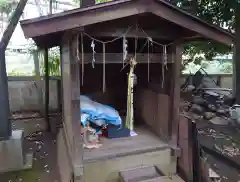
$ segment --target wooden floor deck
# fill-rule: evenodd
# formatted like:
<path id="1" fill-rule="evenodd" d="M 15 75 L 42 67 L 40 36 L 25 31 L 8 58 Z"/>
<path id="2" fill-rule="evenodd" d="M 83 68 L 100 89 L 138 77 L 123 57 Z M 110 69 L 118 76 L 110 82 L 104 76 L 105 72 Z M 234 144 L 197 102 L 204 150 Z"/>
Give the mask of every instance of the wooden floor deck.
<path id="1" fill-rule="evenodd" d="M 96 149 L 84 149 L 84 162 L 91 162 L 99 160 L 112 159 L 112 158 L 121 157 L 132 155 L 142 154 L 143 153 L 152 152 L 165 149 L 169 147 L 167 143 L 162 141 L 159 137 L 156 136 L 147 129 L 145 127 L 141 127 L 136 129 L 137 136 L 135 136 L 123 138 L 112 139 L 102 138 L 101 139 L 102 146 L 100 148 Z"/>

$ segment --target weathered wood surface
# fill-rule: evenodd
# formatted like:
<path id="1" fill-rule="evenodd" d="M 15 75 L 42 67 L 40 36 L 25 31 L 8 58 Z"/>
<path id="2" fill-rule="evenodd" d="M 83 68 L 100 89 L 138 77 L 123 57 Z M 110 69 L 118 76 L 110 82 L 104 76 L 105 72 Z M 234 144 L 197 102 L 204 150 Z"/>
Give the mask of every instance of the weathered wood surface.
<path id="1" fill-rule="evenodd" d="M 137 128 L 136 131 L 138 135 L 138 136 L 129 137 L 123 138 L 110 139 L 102 138 L 100 143 L 104 144 L 98 149 L 84 149 L 84 159 L 85 163 L 99 160 L 103 160 L 120 157 L 139 154 L 144 153 L 155 151 L 163 150 L 169 148 L 168 144 L 160 140 L 160 138 L 156 136 L 146 129 L 142 128 Z"/>
<path id="2" fill-rule="evenodd" d="M 80 116 L 80 104 L 79 100 L 76 100 L 80 93 L 80 80 L 79 65 L 76 65 L 77 58 L 76 56 L 77 44 L 76 37 L 70 33 L 68 39 L 64 39 L 62 43 L 61 50 L 62 75 L 63 99 L 63 115 L 64 120 L 63 124 L 64 134 L 66 135 L 67 147 L 69 153 L 71 157 L 71 162 L 70 162 L 73 166 L 73 172 L 76 177 L 80 177 L 83 173 L 82 168 L 83 168 L 82 157 L 83 154 L 82 149 L 82 144 L 80 132 L 80 122 L 79 124 Z"/>
<path id="3" fill-rule="evenodd" d="M 170 106 L 169 111 L 170 109 L 170 115 L 169 117 L 170 119 L 168 123 L 168 128 L 171 139 L 171 144 L 177 146 L 178 134 L 179 121 L 179 117 L 180 97 L 180 84 L 181 66 L 183 49 L 182 45 L 175 43 L 177 44 L 172 45 L 172 53 L 174 56 L 175 61 L 174 61 L 172 73 L 173 74 L 172 79 L 172 84 L 170 92 L 170 96 L 171 100 L 169 106 Z"/>
<path id="4" fill-rule="evenodd" d="M 73 166 L 72 162 L 71 155 L 69 152 L 68 144 L 67 144 L 68 142 L 66 138 L 66 134 L 63 129 L 60 129 L 60 130 L 57 137 L 57 156 L 58 168 L 60 176 L 60 181 L 63 182 L 67 182 L 72 180 L 72 176 Z"/>
<path id="5" fill-rule="evenodd" d="M 155 134 L 162 137 L 167 141 L 168 135 L 169 109 L 169 96 L 164 94 L 159 93 L 161 92 L 156 92 L 150 89 L 143 89 L 138 92 L 136 103 L 136 111 L 143 121 L 145 123 L 150 127 L 151 127 Z M 160 87 L 159 83 L 158 86 Z"/>
<path id="6" fill-rule="evenodd" d="M 178 159 L 178 169 L 181 175 L 184 179 L 193 180 L 193 158 L 192 147 L 193 147 L 191 135 L 191 122 L 188 118 L 181 115 L 180 117 L 178 141 L 178 146 L 182 149 L 181 153 L 182 153 L 180 157 Z"/>

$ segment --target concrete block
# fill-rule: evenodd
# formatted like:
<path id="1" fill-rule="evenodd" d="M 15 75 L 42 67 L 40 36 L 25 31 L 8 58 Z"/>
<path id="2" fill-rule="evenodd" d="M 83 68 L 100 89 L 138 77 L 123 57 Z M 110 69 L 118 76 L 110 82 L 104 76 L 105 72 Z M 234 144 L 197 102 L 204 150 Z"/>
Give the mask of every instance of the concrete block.
<path id="1" fill-rule="evenodd" d="M 14 130 L 16 131 L 12 131 L 12 135 L 10 139 L 8 140 L 6 140 L 0 141 L 0 173 L 14 171 L 20 170 L 27 169 L 32 167 L 32 158 L 33 158 L 32 154 L 29 154 L 25 155 L 25 153 L 23 149 L 23 131 L 21 130 Z"/>

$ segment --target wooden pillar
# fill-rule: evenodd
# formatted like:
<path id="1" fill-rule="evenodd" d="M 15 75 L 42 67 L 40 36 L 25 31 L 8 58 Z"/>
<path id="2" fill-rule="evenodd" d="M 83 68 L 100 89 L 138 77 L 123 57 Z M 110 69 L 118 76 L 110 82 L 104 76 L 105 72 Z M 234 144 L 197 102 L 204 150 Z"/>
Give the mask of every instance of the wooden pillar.
<path id="1" fill-rule="evenodd" d="M 37 51 L 34 51 L 33 56 L 34 60 L 35 74 L 36 78 L 35 81 L 36 79 L 37 92 L 38 98 L 39 110 L 41 115 L 44 116 L 44 107 L 45 109 L 43 102 L 43 94 L 42 87 L 43 89 L 40 71 L 39 58 L 39 50 L 35 50 Z"/>
<path id="2" fill-rule="evenodd" d="M 94 6 L 95 4 L 95 0 L 79 0 L 81 1 L 80 6 L 81 8 L 85 8 L 90 6 Z"/>
<path id="3" fill-rule="evenodd" d="M 170 114 L 169 123 L 168 127 L 170 136 L 171 144 L 174 144 L 172 145 L 177 146 L 178 138 L 179 117 L 179 113 L 180 95 L 180 78 L 181 72 L 182 52 L 183 52 L 182 45 L 178 43 L 172 46 L 172 53 L 174 58 L 173 69 L 172 73 L 173 73 L 171 88 L 170 97 Z"/>
<path id="4" fill-rule="evenodd" d="M 49 71 L 48 56 L 48 48 L 45 48 L 44 51 L 44 66 L 45 70 L 44 68 L 45 74 L 45 110 L 44 114 L 45 120 L 47 124 L 47 129 L 50 133 L 51 129 L 51 127 L 49 119 Z"/>
<path id="5" fill-rule="evenodd" d="M 69 31 L 64 37 L 61 47 L 61 55 L 62 73 L 63 107 L 63 117 L 64 115 L 63 126 L 64 132 L 66 136 L 68 148 L 70 153 L 74 172 L 74 176 L 79 176 L 83 175 L 83 160 L 82 162 L 83 154 L 83 145 L 81 136 L 80 131 L 80 102 L 79 98 L 80 94 L 80 63 L 77 57 L 77 47 L 78 49 L 77 40 L 78 36 L 74 35 Z"/>

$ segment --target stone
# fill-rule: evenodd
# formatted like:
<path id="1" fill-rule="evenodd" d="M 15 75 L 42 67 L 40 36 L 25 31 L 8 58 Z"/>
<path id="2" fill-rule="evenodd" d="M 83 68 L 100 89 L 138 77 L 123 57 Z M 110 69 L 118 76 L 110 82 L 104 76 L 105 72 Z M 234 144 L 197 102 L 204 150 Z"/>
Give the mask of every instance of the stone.
<path id="1" fill-rule="evenodd" d="M 191 112 L 198 114 L 202 114 L 204 111 L 203 107 L 200 106 L 196 104 L 193 104 L 191 108 Z"/>
<path id="2" fill-rule="evenodd" d="M 25 154 L 23 148 L 23 131 L 21 130 L 14 130 L 16 131 L 12 131 L 12 136 L 7 140 L 0 141 L 0 173 L 5 172 L 15 171 L 20 170 L 28 169 L 32 167 L 32 161 L 33 157 L 32 153 Z"/>
<path id="3" fill-rule="evenodd" d="M 195 96 L 193 99 L 193 103 L 199 105 L 206 103 L 205 102 L 205 100 L 200 96 Z"/>
<path id="4" fill-rule="evenodd" d="M 204 118 L 208 120 L 212 119 L 212 118 L 216 117 L 216 114 L 212 112 L 205 112 L 204 114 Z"/>
<path id="5" fill-rule="evenodd" d="M 229 124 L 229 120 L 228 120 L 224 118 L 218 117 L 216 117 L 212 119 L 209 121 L 213 124 L 218 125 L 228 125 Z"/>

